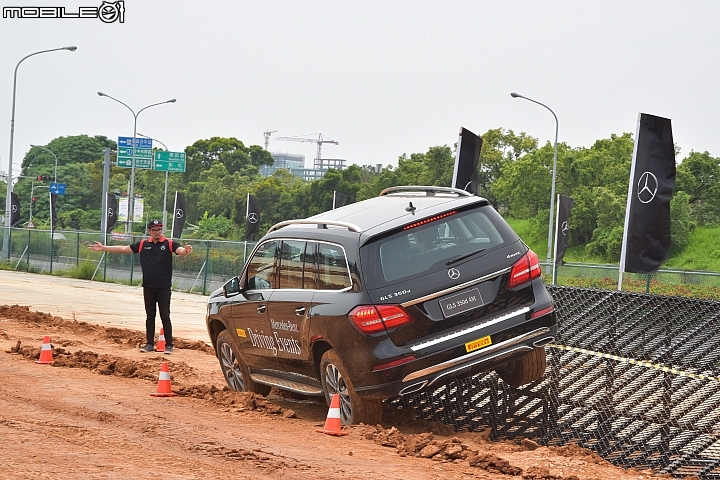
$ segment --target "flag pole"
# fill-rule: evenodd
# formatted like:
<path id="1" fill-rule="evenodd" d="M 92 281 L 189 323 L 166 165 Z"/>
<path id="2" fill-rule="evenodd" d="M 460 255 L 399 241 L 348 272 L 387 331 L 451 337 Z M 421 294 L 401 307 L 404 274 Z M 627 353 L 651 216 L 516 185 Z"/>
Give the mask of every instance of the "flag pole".
<path id="1" fill-rule="evenodd" d="M 248 263 L 247 262 L 247 231 L 245 235 L 244 248 L 244 264 Z M 248 191 L 246 199 L 246 226 L 247 224 L 247 219 L 249 215 L 249 197 L 250 195 Z"/>
<path id="2" fill-rule="evenodd" d="M 560 194 L 557 194 L 555 218 L 555 237 L 553 257 L 552 283 L 552 285 L 555 285 L 557 278 L 557 270 L 556 272 L 557 264 L 557 257 L 558 235 L 559 221 L 560 199 Z"/>
<path id="3" fill-rule="evenodd" d="M 642 113 L 638 113 L 636 132 L 634 140 L 634 146 L 631 163 L 631 167 L 627 198 L 626 208 L 625 221 L 621 251 L 619 270 L 618 287 L 618 291 L 622 291 L 623 274 L 625 269 L 628 234 L 628 227 L 630 215 L 630 210 L 633 188 L 633 184 L 635 176 L 636 159 L 637 155 L 641 121 L 641 117 Z"/>

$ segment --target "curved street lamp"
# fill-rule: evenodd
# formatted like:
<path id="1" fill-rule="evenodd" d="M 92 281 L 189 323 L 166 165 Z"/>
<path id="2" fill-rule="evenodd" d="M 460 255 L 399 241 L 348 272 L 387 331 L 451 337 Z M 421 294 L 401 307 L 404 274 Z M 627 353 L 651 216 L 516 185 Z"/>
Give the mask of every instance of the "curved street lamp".
<path id="1" fill-rule="evenodd" d="M 135 167 L 135 159 L 137 140 L 137 118 L 142 111 L 151 107 L 168 103 L 173 103 L 177 101 L 174 98 L 163 102 L 160 102 L 145 106 L 136 113 L 133 109 L 123 102 L 102 92 L 96 92 L 100 96 L 109 98 L 123 105 L 130 110 L 134 117 L 134 122 L 131 167 L 131 177 L 128 195 L 128 222 L 126 225 L 126 233 L 132 233 L 132 225 L 134 217 L 134 189 Z"/>
<path id="2" fill-rule="evenodd" d="M 11 210 L 10 201 L 12 190 L 12 174 L 13 156 L 14 128 L 16 97 L 17 73 L 20 65 L 23 61 L 32 56 L 49 52 L 65 50 L 73 52 L 78 48 L 75 46 L 67 46 L 58 48 L 34 52 L 22 58 L 17 64 L 14 71 L 11 121 L 10 144 L 10 148 L 7 177 L 8 180 L 6 194 L 6 216 L 5 221 L 6 227 L 4 235 L 3 250 L 3 257 L 6 251 L 9 257 L 9 247 L 8 243 L 9 237 L 11 217 Z"/>
<path id="3" fill-rule="evenodd" d="M 167 228 L 167 213 L 166 209 L 167 203 L 167 195 L 169 175 L 169 170 L 166 170 L 165 179 L 165 184 L 163 202 L 163 219 L 162 217 L 163 225 L 163 232 L 165 232 Z M 156 142 L 162 145 L 165 151 L 169 151 L 166 145 L 162 142 L 158 140 L 138 132 L 137 135 L 147 138 Z"/>
<path id="4" fill-rule="evenodd" d="M 39 148 L 40 149 L 48 152 L 52 154 L 55 160 L 54 181 L 54 183 L 57 183 L 57 172 L 58 160 L 56 155 L 50 150 L 44 147 L 37 145 L 31 145 L 31 147 Z"/>
<path id="5" fill-rule="evenodd" d="M 542 103 L 514 92 L 509 93 L 514 98 L 522 98 L 542 106 L 551 112 L 555 119 L 556 125 L 554 147 L 554 153 L 551 188 L 551 198 L 549 220 L 547 255 L 546 257 L 548 265 L 548 269 L 551 262 L 552 243 L 553 235 L 553 221 L 554 213 L 555 191 L 556 176 L 557 156 L 557 144 L 559 123 L 556 114 L 547 106 Z M 552 285 L 555 282 L 553 278 Z"/>

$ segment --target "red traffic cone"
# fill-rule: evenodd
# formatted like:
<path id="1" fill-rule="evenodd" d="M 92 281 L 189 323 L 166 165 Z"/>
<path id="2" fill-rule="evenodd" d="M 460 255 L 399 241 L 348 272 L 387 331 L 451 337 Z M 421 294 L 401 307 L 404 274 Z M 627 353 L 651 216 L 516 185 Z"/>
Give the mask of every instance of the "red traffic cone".
<path id="1" fill-rule="evenodd" d="M 163 362 L 161 366 L 157 388 L 157 392 L 149 394 L 152 396 L 161 397 L 165 397 L 176 396 L 177 394 L 173 393 L 171 389 L 171 378 L 169 372 L 168 366 L 168 362 Z"/>
<path id="2" fill-rule="evenodd" d="M 38 360 L 35 361 L 35 363 L 42 364 L 53 364 L 53 359 L 51 345 L 49 336 L 44 336 L 44 337 L 40 355 Z"/>
<path id="3" fill-rule="evenodd" d="M 349 432 L 341 431 L 340 408 L 340 394 L 333 394 L 324 429 L 317 429 L 316 432 L 330 435 L 339 436 L 349 435 Z"/>
<path id="4" fill-rule="evenodd" d="M 165 352 L 166 342 L 164 334 L 164 330 L 165 329 L 161 328 L 158 339 L 157 345 L 155 349 L 158 352 Z"/>

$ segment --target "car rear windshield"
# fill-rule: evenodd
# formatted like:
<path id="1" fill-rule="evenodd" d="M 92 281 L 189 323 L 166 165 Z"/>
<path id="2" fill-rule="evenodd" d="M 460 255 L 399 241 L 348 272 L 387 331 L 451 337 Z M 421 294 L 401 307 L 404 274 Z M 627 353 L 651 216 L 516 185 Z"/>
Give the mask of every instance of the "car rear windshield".
<path id="1" fill-rule="evenodd" d="M 447 212 L 432 219 L 421 219 L 400 229 L 394 233 L 364 246 L 362 250 L 362 257 L 368 288 L 373 289 L 378 288 L 439 270 L 446 270 L 455 262 L 459 263 L 475 254 L 481 255 L 506 245 L 517 241 L 518 237 L 501 216 L 489 205 L 458 212 Z"/>

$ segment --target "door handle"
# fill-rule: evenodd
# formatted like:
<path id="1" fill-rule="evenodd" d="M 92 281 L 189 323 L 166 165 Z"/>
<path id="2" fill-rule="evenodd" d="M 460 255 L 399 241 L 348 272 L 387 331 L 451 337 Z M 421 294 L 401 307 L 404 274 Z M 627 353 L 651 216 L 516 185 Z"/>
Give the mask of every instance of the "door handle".
<path id="1" fill-rule="evenodd" d="M 264 313 L 266 309 L 266 305 L 264 304 L 262 304 L 257 307 L 257 312 L 260 314 Z"/>
<path id="2" fill-rule="evenodd" d="M 295 311 L 296 316 L 302 316 L 304 315 L 306 310 L 304 305 L 300 305 L 302 306 L 298 306 Z"/>

